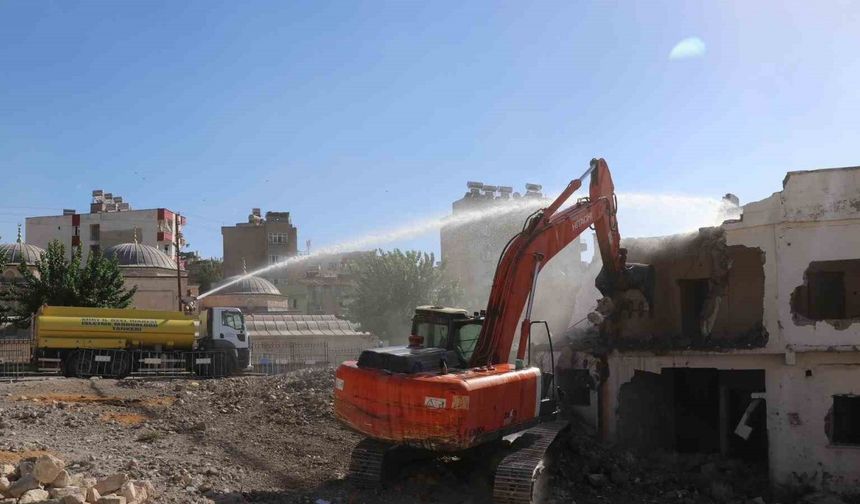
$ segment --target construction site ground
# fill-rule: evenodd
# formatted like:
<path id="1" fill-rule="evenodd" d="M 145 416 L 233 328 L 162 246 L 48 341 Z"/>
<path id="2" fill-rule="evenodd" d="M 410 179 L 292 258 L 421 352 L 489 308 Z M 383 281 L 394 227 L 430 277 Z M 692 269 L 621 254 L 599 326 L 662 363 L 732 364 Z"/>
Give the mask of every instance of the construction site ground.
<path id="1" fill-rule="evenodd" d="M 476 503 L 490 502 L 490 463 L 453 457 L 400 463 L 381 490 L 356 490 L 344 479 L 351 451 L 360 437 L 342 427 L 332 417 L 333 370 L 314 368 L 277 376 L 232 378 L 216 380 L 71 379 L 55 378 L 0 383 L 0 464 L 45 451 L 54 453 L 82 472 L 96 475 L 128 472 L 132 478 L 149 479 L 162 494 L 155 502 L 172 503 L 308 502 L 357 503 Z M 697 502 L 774 502 L 763 468 L 707 455 L 679 455 L 661 452 L 640 455 L 599 444 L 579 425 L 553 445 L 550 503 Z M 779 502 L 797 501 L 800 495 L 786 495 Z"/>

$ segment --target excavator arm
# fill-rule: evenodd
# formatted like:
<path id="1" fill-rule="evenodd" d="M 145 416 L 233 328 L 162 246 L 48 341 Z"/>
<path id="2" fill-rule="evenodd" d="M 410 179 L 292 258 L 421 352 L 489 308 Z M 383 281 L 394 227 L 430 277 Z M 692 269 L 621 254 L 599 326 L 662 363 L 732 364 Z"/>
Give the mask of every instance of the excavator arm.
<path id="1" fill-rule="evenodd" d="M 617 209 L 613 183 L 605 159 L 592 159 L 588 170 L 580 177 L 572 181 L 560 195 L 547 207 L 538 211 L 528 219 L 522 231 L 510 240 L 503 252 L 496 270 L 486 312 L 486 317 L 470 362 L 471 366 L 483 366 L 508 362 L 518 322 L 527 303 L 526 315 L 521 327 L 517 358 L 524 359 L 531 326 L 531 308 L 538 274 L 547 262 L 590 227 L 594 227 L 603 264 L 598 287 L 603 295 L 610 296 L 618 289 L 640 288 L 639 275 L 628 274 L 631 268 L 626 265 L 626 251 L 620 248 L 620 238 L 616 217 Z M 583 180 L 591 175 L 589 196 L 562 210 L 558 209 L 582 186 Z"/>

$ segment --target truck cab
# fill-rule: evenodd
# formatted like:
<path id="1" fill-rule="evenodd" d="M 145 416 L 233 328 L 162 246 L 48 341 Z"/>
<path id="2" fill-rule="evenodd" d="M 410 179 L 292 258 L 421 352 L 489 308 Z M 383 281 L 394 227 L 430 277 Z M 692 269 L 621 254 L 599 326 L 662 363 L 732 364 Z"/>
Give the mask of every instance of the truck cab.
<path id="1" fill-rule="evenodd" d="M 236 369 L 246 369 L 250 367 L 250 337 L 246 330 L 244 315 L 239 308 L 229 307 L 211 307 L 200 313 L 201 332 L 197 347 L 203 350 L 214 350 L 219 349 L 227 351 L 234 351 L 233 355 L 236 360 Z"/>

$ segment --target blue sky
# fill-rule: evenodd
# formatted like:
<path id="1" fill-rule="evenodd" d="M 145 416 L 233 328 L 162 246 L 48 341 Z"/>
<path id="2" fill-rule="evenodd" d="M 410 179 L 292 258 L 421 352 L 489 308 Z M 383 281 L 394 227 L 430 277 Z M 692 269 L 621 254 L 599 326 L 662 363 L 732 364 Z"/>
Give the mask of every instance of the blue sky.
<path id="1" fill-rule="evenodd" d="M 600 155 L 609 160 L 618 191 L 719 197 L 733 191 L 746 203 L 779 191 L 785 171 L 859 164 L 860 80 L 860 2 L 357 2 L 5 1 L 0 4 L 0 237 L 14 239 L 15 225 L 29 215 L 53 214 L 65 207 L 86 210 L 93 187 L 121 194 L 136 208 L 168 207 L 189 215 L 189 243 L 205 255 L 221 256 L 220 225 L 244 220 L 251 207 L 292 212 L 302 245 L 309 238 L 319 247 L 424 216 L 445 214 L 470 179 L 518 187 L 535 181 L 554 191 L 582 172 L 589 158 Z M 656 207 L 644 222 L 621 229 L 624 234 L 652 234 L 671 213 Z M 691 36 L 700 39 L 707 49 L 694 57 L 669 59 L 674 45 Z M 438 236 L 433 233 L 391 245 L 438 249 Z"/>

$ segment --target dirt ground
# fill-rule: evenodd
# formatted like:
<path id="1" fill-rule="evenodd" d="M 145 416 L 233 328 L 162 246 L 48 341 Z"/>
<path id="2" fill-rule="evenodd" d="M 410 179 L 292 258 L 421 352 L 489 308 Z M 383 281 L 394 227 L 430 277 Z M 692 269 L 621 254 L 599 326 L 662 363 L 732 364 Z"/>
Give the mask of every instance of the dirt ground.
<path id="1" fill-rule="evenodd" d="M 123 471 L 138 479 L 149 479 L 162 494 L 155 502 L 180 503 L 300 502 L 305 503 L 396 503 L 403 502 L 480 504 L 489 501 L 490 461 L 461 459 L 423 460 L 399 464 L 383 489 L 357 491 L 344 480 L 350 452 L 360 438 L 333 421 L 331 407 L 332 369 L 316 369 L 269 377 L 242 377 L 208 381 L 174 380 L 43 379 L 0 384 L 0 462 L 11 461 L 45 450 L 61 457 L 77 471 L 97 476 Z M 684 457 L 668 453 L 639 455 L 599 444 L 579 425 L 553 446 L 550 503 L 746 503 L 776 502 L 768 492 L 764 470 L 738 462 L 700 455 Z"/>

